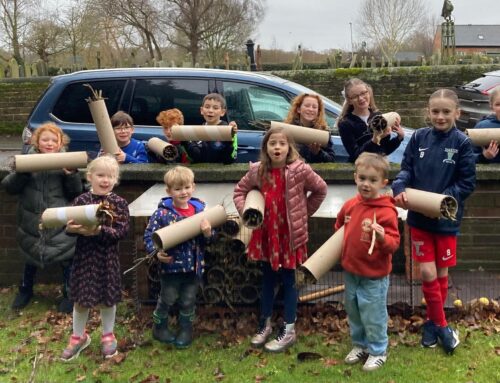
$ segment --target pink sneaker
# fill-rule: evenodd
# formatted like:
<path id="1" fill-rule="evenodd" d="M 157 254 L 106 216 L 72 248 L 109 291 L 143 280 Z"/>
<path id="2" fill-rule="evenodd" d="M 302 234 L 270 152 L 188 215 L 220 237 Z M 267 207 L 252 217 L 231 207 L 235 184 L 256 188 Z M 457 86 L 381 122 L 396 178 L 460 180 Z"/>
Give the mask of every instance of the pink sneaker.
<path id="1" fill-rule="evenodd" d="M 104 357 L 105 358 L 111 358 L 118 354 L 117 347 L 117 341 L 113 333 L 109 333 L 104 335 L 101 337 L 101 350 Z"/>
<path id="2" fill-rule="evenodd" d="M 67 346 L 64 350 L 62 354 L 60 359 L 65 362 L 68 362 L 78 357 L 81 351 L 82 351 L 90 345 L 91 339 L 89 335 L 85 333 L 84 336 L 80 337 L 72 335 Z"/>

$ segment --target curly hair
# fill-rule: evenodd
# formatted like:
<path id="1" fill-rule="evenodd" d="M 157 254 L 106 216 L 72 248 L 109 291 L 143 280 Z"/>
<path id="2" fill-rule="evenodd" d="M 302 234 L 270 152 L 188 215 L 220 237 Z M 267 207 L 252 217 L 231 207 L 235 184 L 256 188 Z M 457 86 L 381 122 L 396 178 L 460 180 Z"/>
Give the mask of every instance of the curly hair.
<path id="1" fill-rule="evenodd" d="M 39 141 L 41 134 L 48 131 L 56 135 L 61 146 L 61 148 L 66 148 L 70 141 L 69 137 L 63 132 L 61 128 L 54 123 L 50 122 L 46 122 L 38 127 L 33 134 L 31 141 L 32 144 L 38 151 L 39 147 Z"/>
<path id="2" fill-rule="evenodd" d="M 318 103 L 318 116 L 313 122 L 313 128 L 323 130 L 327 130 L 328 128 L 327 123 L 325 117 L 325 110 L 323 101 L 319 95 L 313 94 L 304 93 L 295 97 L 292 102 L 292 105 L 286 118 L 284 122 L 289 124 L 300 125 L 300 116 L 297 110 L 300 108 L 306 97 L 310 97 L 316 99 Z"/>
<path id="3" fill-rule="evenodd" d="M 184 125 L 184 117 L 181 111 L 176 108 L 166 110 L 162 111 L 157 115 L 156 120 L 162 127 L 169 128 L 175 125 Z"/>

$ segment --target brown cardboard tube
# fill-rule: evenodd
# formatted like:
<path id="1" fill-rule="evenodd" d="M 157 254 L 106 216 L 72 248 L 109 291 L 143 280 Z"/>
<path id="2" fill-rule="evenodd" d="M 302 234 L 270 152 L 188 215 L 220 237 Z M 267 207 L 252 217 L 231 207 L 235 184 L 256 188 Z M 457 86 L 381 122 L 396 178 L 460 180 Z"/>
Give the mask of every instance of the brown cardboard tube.
<path id="1" fill-rule="evenodd" d="M 86 226 L 93 226 L 98 224 L 97 212 L 100 206 L 99 204 L 91 204 L 93 205 L 70 206 L 65 207 L 49 208 L 44 211 L 41 217 L 41 225 L 40 223 L 41 229 L 61 227 L 67 224 L 68 220 L 73 220 L 78 224 Z"/>
<path id="2" fill-rule="evenodd" d="M 178 153 L 177 149 L 175 146 L 156 137 L 150 138 L 147 143 L 148 149 L 167 160 L 173 160 L 177 157 Z"/>
<path id="3" fill-rule="evenodd" d="M 172 128 L 172 140 L 181 141 L 232 141 L 234 133 L 233 132 L 233 127 L 228 125 L 174 125 Z"/>
<path id="4" fill-rule="evenodd" d="M 160 249 L 167 250 L 179 244 L 195 237 L 201 233 L 200 224 L 203 219 L 207 219 L 213 228 L 219 227 L 226 222 L 227 218 L 226 211 L 222 205 L 217 205 L 201 212 L 155 231 L 151 237 L 156 248 Z"/>
<path id="5" fill-rule="evenodd" d="M 276 127 L 280 127 L 284 129 L 292 135 L 296 143 L 305 144 L 319 143 L 323 147 L 327 146 L 330 140 L 330 134 L 328 130 L 323 130 L 294 125 L 280 122 L 276 121 L 271 121 L 271 128 Z"/>
<path id="6" fill-rule="evenodd" d="M 431 218 L 445 218 L 455 220 L 458 207 L 457 201 L 454 197 L 446 195 L 424 191 L 407 187 L 405 190 L 408 201 L 408 209 L 422 214 Z"/>
<path id="7" fill-rule="evenodd" d="M 375 133 L 375 137 L 377 145 L 380 145 L 380 141 L 384 132 L 385 132 L 387 128 L 391 128 L 395 125 L 398 120 L 400 121 L 400 115 L 395 112 L 390 112 L 374 116 L 369 123 L 369 128 Z"/>
<path id="8" fill-rule="evenodd" d="M 477 146 L 488 146 L 492 140 L 500 143 L 500 129 L 496 128 L 486 128 L 484 129 L 467 129 L 465 132 L 469 137 L 472 143 Z"/>
<path id="9" fill-rule="evenodd" d="M 103 150 L 106 153 L 114 155 L 118 153 L 120 149 L 117 143 L 106 106 L 104 99 L 93 100 L 87 99 L 92 117 L 96 127 L 97 134 Z"/>
<path id="10" fill-rule="evenodd" d="M 344 228 L 343 226 L 333 234 L 319 249 L 300 266 L 301 269 L 305 269 L 313 277 L 316 282 L 338 262 L 341 258 L 344 232 Z"/>
<path id="11" fill-rule="evenodd" d="M 345 289 L 345 285 L 341 285 L 329 288 L 312 293 L 304 295 L 299 297 L 299 302 L 306 302 L 317 299 L 336 294 L 344 291 Z"/>
<path id="12" fill-rule="evenodd" d="M 255 229 L 261 226 L 263 222 L 265 207 L 265 203 L 264 198 L 261 192 L 257 189 L 253 189 L 247 194 L 243 210 L 242 219 L 243 225 L 251 229 Z"/>
<path id="13" fill-rule="evenodd" d="M 72 152 L 50 153 L 46 153 L 19 155 L 14 155 L 14 167 L 16 172 L 34 172 L 38 171 L 62 169 L 62 168 L 71 169 L 83 168 L 87 166 L 88 156 L 86 152 L 82 151 L 83 152 Z"/>

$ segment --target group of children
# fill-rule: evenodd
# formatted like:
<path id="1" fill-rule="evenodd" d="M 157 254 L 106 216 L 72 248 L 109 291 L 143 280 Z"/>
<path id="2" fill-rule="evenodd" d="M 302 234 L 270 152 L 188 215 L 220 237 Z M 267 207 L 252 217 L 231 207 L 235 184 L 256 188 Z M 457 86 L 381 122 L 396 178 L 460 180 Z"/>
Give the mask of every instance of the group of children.
<path id="1" fill-rule="evenodd" d="M 345 304 L 353 347 L 345 358 L 347 364 L 362 362 L 364 371 L 373 371 L 386 363 L 388 346 L 387 325 L 387 296 L 392 255 L 400 244 L 396 206 L 407 208 L 406 187 L 454 196 L 458 203 L 457 220 L 432 219 L 413 211 L 408 212 L 408 223 L 411 229 L 412 256 L 420 265 L 428 318 L 423 327 L 421 346 L 434 347 L 439 343 L 451 355 L 459 343 L 458 333 L 447 324 L 444 309 L 448 286 L 448 268 L 456 265 L 456 240 L 465 200 L 474 191 L 476 158 L 470 140 L 454 126 L 460 112 L 456 93 L 443 89 L 434 92 L 428 101 L 430 127 L 419 129 L 413 134 L 405 151 L 400 171 L 392 184 L 394 199 L 383 192 L 388 182 L 389 163 L 384 155 L 398 146 L 404 134 L 397 123 L 393 135 L 387 132 L 381 142 L 382 149 L 372 141 L 367 131 L 366 120 L 375 109 L 371 87 L 356 78 L 346 85 L 346 102 L 339 126 L 347 149 L 355 164 L 354 179 L 358 193 L 344 204 L 337 216 L 335 230 L 345 227 L 341 262 L 345 275 Z M 57 255 L 61 260 L 76 247 L 70 276 L 66 266 L 65 285 L 69 285 L 69 296 L 75 303 L 73 310 L 73 334 L 60 359 L 67 361 L 75 358 L 90 344 L 90 336 L 84 332 L 90 307 L 101 307 L 103 356 L 108 357 L 116 354 L 117 344 L 113 332 L 116 304 L 120 299 L 120 273 L 117 244 L 126 235 L 129 223 L 127 203 L 111 191 L 118 180 L 119 168 L 114 156 L 101 156 L 87 166 L 87 177 L 92 189 L 73 200 L 82 191 L 77 170 L 67 169 L 29 174 L 11 173 L 2 182 L 9 192 L 20 194 L 18 237 L 23 254 L 40 262 L 52 260 L 48 252 L 61 249 Z M 259 189 L 265 200 L 264 223 L 253 231 L 248 248 L 248 258 L 261 263 L 263 273 L 259 323 L 250 344 L 272 352 L 281 352 L 295 343 L 298 293 L 294 270 L 307 259 L 308 219 L 319 207 L 326 196 L 328 186 L 303 158 L 314 161 L 333 157 L 333 151 L 312 144 L 305 148 L 296 146 L 292 137 L 282 127 L 267 130 L 261 145 L 260 161 L 253 163 L 234 189 L 234 204 L 241 215 L 249 191 Z M 207 219 L 200 222 L 200 235 L 165 251 L 159 250 L 161 289 L 153 316 L 153 338 L 183 349 L 192 343 L 197 294 L 203 273 L 205 248 L 212 238 L 213 230 Z M 185 166 L 179 165 L 168 170 L 164 177 L 167 196 L 161 200 L 149 221 L 143 237 L 147 252 L 155 251 L 152 235 L 157 230 L 205 210 L 204 202 L 194 197 L 195 185 L 193 171 Z M 45 208 L 64 205 L 72 201 L 73 206 L 109 201 L 114 216 L 110 223 L 92 227 L 81 226 L 69 220 L 65 230 L 54 230 L 39 236 L 37 219 Z M 294 101 L 287 122 L 320 129 L 326 128 L 320 98 L 314 95 L 305 95 Z M 33 152 L 48 153 L 63 150 L 65 142 L 63 133 L 54 124 L 47 124 L 36 130 L 33 142 Z M 272 318 L 275 283 L 282 283 L 284 294 L 284 323 L 273 336 Z M 201 112 L 208 124 L 218 124 L 226 109 L 218 96 L 205 100 Z M 205 143 L 193 143 L 201 151 L 180 151 L 178 162 L 185 163 L 212 150 L 220 150 L 221 156 L 229 156 L 230 149 L 210 147 Z M 27 262 L 20 291 L 32 296 L 33 272 Z M 182 115 L 174 110 L 159 116 L 159 120 L 182 124 Z M 178 330 L 171 326 L 169 316 L 175 304 L 179 307 Z M 132 121 L 117 119 L 120 133 L 132 129 Z M 497 92 L 494 101 L 497 123 L 500 116 L 500 98 Z M 126 145 L 121 147 L 125 155 L 115 156 L 126 160 L 130 153 Z M 54 240 L 61 237 L 64 247 Z M 170 129 L 163 124 L 167 138 Z M 493 143 L 485 151 L 492 151 Z"/>

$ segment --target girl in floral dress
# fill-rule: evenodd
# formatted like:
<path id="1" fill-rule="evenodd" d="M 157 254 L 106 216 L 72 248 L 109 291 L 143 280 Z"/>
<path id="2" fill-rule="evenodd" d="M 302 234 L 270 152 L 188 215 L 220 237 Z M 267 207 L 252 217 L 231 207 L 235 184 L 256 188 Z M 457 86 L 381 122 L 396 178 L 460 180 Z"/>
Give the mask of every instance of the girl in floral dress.
<path id="1" fill-rule="evenodd" d="M 101 339 L 103 357 L 110 358 L 117 354 L 117 342 L 113 332 L 116 310 L 116 305 L 121 299 L 121 282 L 118 246 L 119 241 L 126 237 L 129 227 L 129 214 L 127 202 L 111 191 L 118 181 L 119 171 L 119 165 L 115 158 L 105 155 L 94 160 L 87 167 L 87 179 L 91 185 L 91 191 L 85 193 L 76 198 L 73 203 L 74 206 L 80 205 L 103 204 L 104 208 L 110 213 L 105 222 L 96 226 L 90 227 L 77 224 L 71 220 L 67 224 L 66 231 L 77 236 L 76 246 L 70 281 L 70 288 L 71 296 L 74 301 L 73 318 L 73 333 L 66 348 L 60 358 L 64 361 L 69 361 L 77 358 L 81 351 L 90 345 L 91 337 L 84 331 L 90 309 L 99 305 L 103 331 Z"/>
<path id="2" fill-rule="evenodd" d="M 251 341 L 253 346 L 258 347 L 265 345 L 266 351 L 277 352 L 283 351 L 295 343 L 296 339 L 295 327 L 297 304 L 297 291 L 295 283 L 295 268 L 307 259 L 308 219 L 319 207 L 326 195 L 327 187 L 323 179 L 307 164 L 301 159 L 294 145 L 293 140 L 282 128 L 270 128 L 264 137 L 261 148 L 260 161 L 250 165 L 250 169 L 234 188 L 234 204 L 241 215 L 249 190 L 259 189 L 265 198 L 264 222 L 260 228 L 254 230 L 248 248 L 248 259 L 262 261 L 263 273 L 259 328 Z M 277 281 L 283 282 L 284 296 L 284 315 L 285 325 L 280 330 L 274 340 L 267 342 L 272 332 L 271 321 L 274 299 L 274 286 Z"/>

